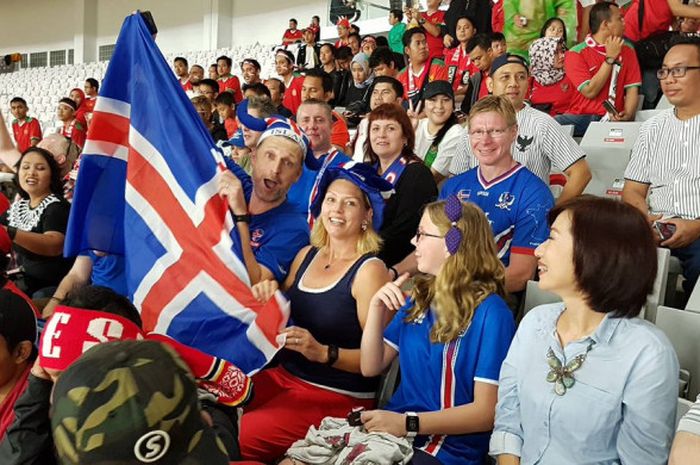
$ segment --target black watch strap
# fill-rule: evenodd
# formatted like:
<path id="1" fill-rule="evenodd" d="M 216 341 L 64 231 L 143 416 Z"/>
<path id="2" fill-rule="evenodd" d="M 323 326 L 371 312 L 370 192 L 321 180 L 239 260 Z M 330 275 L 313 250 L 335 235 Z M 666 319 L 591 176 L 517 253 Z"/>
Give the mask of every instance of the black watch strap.
<path id="1" fill-rule="evenodd" d="M 243 222 L 248 223 L 248 225 L 251 221 L 251 214 L 237 215 L 233 214 L 234 223 Z"/>
<path id="2" fill-rule="evenodd" d="M 414 438 L 418 434 L 419 430 L 419 419 L 418 415 L 414 412 L 406 412 L 406 416 L 405 425 L 407 433 L 406 437 L 410 438 Z"/>
<path id="3" fill-rule="evenodd" d="M 328 359 L 326 363 L 326 365 L 331 366 L 338 360 L 339 356 L 339 348 L 335 345 L 332 344 L 328 345 Z"/>

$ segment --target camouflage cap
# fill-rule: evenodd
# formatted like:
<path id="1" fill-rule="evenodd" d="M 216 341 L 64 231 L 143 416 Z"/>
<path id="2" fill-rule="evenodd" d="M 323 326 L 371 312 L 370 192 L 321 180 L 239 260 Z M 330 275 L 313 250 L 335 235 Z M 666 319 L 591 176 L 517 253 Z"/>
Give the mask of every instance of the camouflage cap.
<path id="1" fill-rule="evenodd" d="M 55 386 L 51 416 L 52 431 L 59 460 L 62 465 L 133 465 L 145 463 L 159 465 L 227 465 L 228 460 L 225 448 L 214 432 L 202 419 L 198 403 L 195 381 L 187 366 L 170 347 L 154 341 L 118 341 L 99 344 L 87 351 L 60 376 Z"/>

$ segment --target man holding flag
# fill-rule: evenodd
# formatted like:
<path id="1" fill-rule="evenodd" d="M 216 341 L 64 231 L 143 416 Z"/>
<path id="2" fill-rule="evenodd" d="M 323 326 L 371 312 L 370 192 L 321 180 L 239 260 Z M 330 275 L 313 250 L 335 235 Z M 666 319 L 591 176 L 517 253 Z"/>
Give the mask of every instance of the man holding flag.
<path id="1" fill-rule="evenodd" d="M 286 209 L 286 192 L 299 175 L 308 144 L 294 124 L 284 120 L 270 120 L 253 166 L 252 181 L 235 165 L 226 173 L 224 159 L 159 51 L 140 13 L 126 18 L 98 97 L 80 168 L 64 252 L 68 257 L 90 249 L 124 256 L 128 292 L 141 314 L 145 330 L 166 334 L 183 343 L 234 363 L 249 375 L 263 367 L 281 347 L 280 331 L 286 326 L 290 308 L 281 295 L 262 306 L 252 296 L 249 285 L 263 277 L 283 278 L 289 265 L 279 251 L 290 249 L 290 258 L 309 240 L 304 216 L 292 217 Z M 154 111 L 167 103 L 168 112 Z"/>

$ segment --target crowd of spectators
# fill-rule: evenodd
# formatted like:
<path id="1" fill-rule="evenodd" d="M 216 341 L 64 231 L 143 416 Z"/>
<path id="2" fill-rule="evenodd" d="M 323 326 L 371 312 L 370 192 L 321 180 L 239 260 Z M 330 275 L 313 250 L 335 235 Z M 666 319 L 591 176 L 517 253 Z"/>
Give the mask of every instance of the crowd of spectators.
<path id="1" fill-rule="evenodd" d="M 9 101 L 13 127 L 0 127 L 0 167 L 16 179 L 10 197 L 0 196 L 0 461 L 3 465 L 123 463 L 194 464 L 256 463 L 557 464 L 700 464 L 700 398 L 676 430 L 679 366 L 674 348 L 661 330 L 639 317 L 657 274 L 657 247 L 667 247 L 681 262 L 685 298 L 691 295 L 700 275 L 700 39 L 697 35 L 700 8 L 676 0 L 581 3 L 582 20 L 576 31 L 575 9 L 549 5 L 513 13 L 514 2 L 453 2 L 444 10 L 439 0 L 428 0 L 426 9 L 390 10 L 386 35 L 364 35 L 345 17 L 338 18 L 335 42 L 322 42 L 318 15 L 302 30 L 292 18 L 274 55 L 275 75 L 264 78 L 257 56 L 235 63 L 225 54 L 208 67 L 175 57 L 172 70 L 227 164 L 217 181 L 218 194 L 225 199 L 241 241 L 241 254 L 256 299 L 265 303 L 281 291 L 291 303 L 290 325 L 280 333 L 285 345 L 269 366 L 249 378 L 224 360 L 226 374 L 212 380 L 200 368 L 211 357 L 161 336 L 143 335 L 138 311 L 129 300 L 124 257 L 86 249 L 77 257 L 62 256 L 73 191 L 98 96 L 100 84 L 92 78 L 57 102 L 58 133 L 45 136 L 22 95 Z M 594 121 L 634 122 L 642 96 L 649 109 L 656 105 L 659 89 L 672 106 L 642 124 L 630 156 L 620 201 L 584 194 L 592 173 L 577 141 Z M 531 279 L 562 301 L 522 313 L 523 296 Z M 376 403 L 384 372 L 398 365 L 401 378 L 385 406 Z M 549 184 L 552 172 L 562 173 L 566 182 L 556 199 Z M 665 53 L 651 53 L 648 41 L 655 41 Z M 574 126 L 574 138 L 561 129 L 562 123 Z"/>

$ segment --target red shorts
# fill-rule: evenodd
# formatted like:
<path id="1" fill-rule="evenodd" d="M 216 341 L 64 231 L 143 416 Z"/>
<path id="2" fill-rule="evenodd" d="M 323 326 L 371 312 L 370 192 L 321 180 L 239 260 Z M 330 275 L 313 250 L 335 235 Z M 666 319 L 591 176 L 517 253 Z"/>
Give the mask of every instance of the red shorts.
<path id="1" fill-rule="evenodd" d="M 310 426 L 319 426 L 322 419 L 328 416 L 337 417 L 346 417 L 353 407 L 362 407 L 372 410 L 376 404 L 376 399 L 361 399 L 338 393 L 312 385 L 294 376 L 280 366 L 257 373 L 253 378 L 254 388 L 253 401 L 244 408 L 244 413 L 241 419 L 240 440 L 241 455 L 244 459 L 271 462 L 284 455 L 294 441 L 304 438 Z"/>

